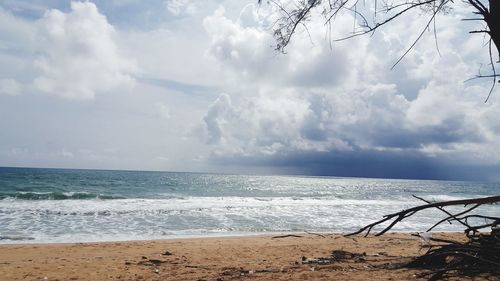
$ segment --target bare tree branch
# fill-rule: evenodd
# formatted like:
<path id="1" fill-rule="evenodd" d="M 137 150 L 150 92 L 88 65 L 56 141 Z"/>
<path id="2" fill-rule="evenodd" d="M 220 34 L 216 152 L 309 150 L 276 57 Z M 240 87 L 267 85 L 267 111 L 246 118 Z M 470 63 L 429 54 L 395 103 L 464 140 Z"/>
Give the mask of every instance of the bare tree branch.
<path id="1" fill-rule="evenodd" d="M 274 35 L 276 39 L 276 49 L 283 52 L 290 43 L 299 25 L 303 26 L 308 33 L 307 23 L 314 9 L 322 9 L 321 15 L 325 18 L 325 24 L 331 37 L 338 16 L 343 12 L 352 13 L 354 27 L 352 33 L 335 38 L 328 37 L 330 42 L 343 41 L 356 37 L 374 33 L 397 19 L 402 19 L 411 12 L 418 12 L 430 15 L 429 19 L 422 28 L 413 42 L 398 59 L 391 68 L 392 69 L 401 62 L 423 37 L 426 31 L 432 29 L 437 52 L 441 54 L 437 38 L 437 28 L 436 20 L 439 14 L 448 13 L 456 3 L 452 0 L 406 0 L 382 1 L 376 0 L 359 2 L 359 0 L 330 0 L 326 1 L 316 0 L 297 0 L 291 2 L 297 4 L 293 8 L 283 6 L 278 0 L 269 0 L 268 2 L 277 7 L 282 16 L 277 22 L 278 23 L 274 30 Z M 462 2 L 470 5 L 471 13 L 479 17 L 462 19 L 466 21 L 482 21 L 486 24 L 484 29 L 470 31 L 471 34 L 484 34 L 490 37 L 489 53 L 490 57 L 490 69 L 493 75 L 479 75 L 474 78 L 484 78 L 493 77 L 491 87 L 485 102 L 488 101 L 496 85 L 496 71 L 493 56 L 494 48 L 500 53 L 500 4 L 498 0 L 488 0 L 488 8 L 485 0 L 466 0 Z M 371 3 L 372 7 L 365 7 Z M 371 18 L 374 23 L 369 23 Z M 258 0 L 259 4 L 263 0 Z"/>
<path id="2" fill-rule="evenodd" d="M 368 225 L 355 232 L 347 234 L 346 236 L 350 236 L 354 235 L 359 234 L 366 231 L 365 236 L 368 236 L 373 228 L 374 227 L 388 221 L 393 220 L 386 228 L 374 235 L 379 236 L 385 233 L 394 227 L 398 223 L 410 216 L 420 211 L 431 208 L 438 208 L 448 206 L 458 206 L 463 205 L 465 206 L 475 204 L 483 205 L 484 204 L 489 204 L 500 203 L 500 196 L 493 196 L 491 197 L 486 197 L 474 199 L 455 200 L 439 202 L 431 203 L 425 205 L 421 205 L 384 216 L 384 218 Z"/>

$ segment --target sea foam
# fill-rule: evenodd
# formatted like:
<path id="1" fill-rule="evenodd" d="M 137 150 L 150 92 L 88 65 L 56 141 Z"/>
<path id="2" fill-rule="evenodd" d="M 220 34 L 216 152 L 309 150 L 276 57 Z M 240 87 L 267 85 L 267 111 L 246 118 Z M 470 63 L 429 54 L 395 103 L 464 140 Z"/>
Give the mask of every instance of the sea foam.
<path id="1" fill-rule="evenodd" d="M 143 239 L 158 239 L 214 235 L 243 235 L 265 233 L 311 231 L 322 232 L 348 232 L 381 218 L 386 214 L 423 203 L 411 195 L 416 195 L 431 201 L 451 200 L 494 195 L 500 191 L 499 186 L 494 184 L 432 181 L 368 179 L 224 175 L 177 173 L 127 172 L 69 170 L 21 170 L 17 172 L 2 173 L 0 168 L 0 194 L 6 195 L 0 201 L 0 243 L 17 243 L 107 241 Z M 438 210 L 428 210 L 411 217 L 396 226 L 395 231 L 424 231 L 446 215 Z M 500 206 L 486 206 L 480 211 L 485 215 L 498 215 Z M 462 226 L 455 224 L 443 224 L 438 231 L 460 231 Z M 450 211 L 461 210 L 452 207 Z"/>

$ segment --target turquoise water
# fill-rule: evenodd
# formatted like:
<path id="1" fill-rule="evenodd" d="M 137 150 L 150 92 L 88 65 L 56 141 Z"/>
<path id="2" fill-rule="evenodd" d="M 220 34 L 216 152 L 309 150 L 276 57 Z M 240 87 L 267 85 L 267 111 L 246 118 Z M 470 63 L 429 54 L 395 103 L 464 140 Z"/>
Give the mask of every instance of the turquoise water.
<path id="1" fill-rule="evenodd" d="M 0 168 L 0 243 L 29 242 L 66 242 L 107 241 L 141 239 L 156 239 L 193 236 L 254 234 L 276 232 L 316 231 L 321 232 L 341 232 L 352 231 L 389 213 L 421 203 L 411 195 L 421 196 L 429 200 L 447 200 L 498 195 L 500 191 L 500 184 L 491 183 L 377 179 L 318 177 L 229 175 L 161 172 Z M 435 211 L 426 211 L 397 226 L 394 230 L 405 231 L 423 231 L 443 215 Z M 500 206 L 487 206 L 481 212 L 499 216 Z M 452 224 L 441 227 L 443 231 L 461 230 L 461 226 Z"/>

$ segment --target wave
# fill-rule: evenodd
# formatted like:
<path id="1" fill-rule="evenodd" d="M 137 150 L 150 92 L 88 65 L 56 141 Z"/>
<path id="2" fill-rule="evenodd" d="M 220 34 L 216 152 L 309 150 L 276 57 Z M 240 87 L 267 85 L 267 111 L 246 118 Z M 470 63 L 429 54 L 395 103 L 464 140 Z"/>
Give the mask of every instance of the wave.
<path id="1" fill-rule="evenodd" d="M 54 200 L 8 200 L 0 201 L 0 220 L 2 214 L 23 213 L 50 215 L 74 215 L 78 216 L 101 215 L 105 216 L 112 215 L 140 215 L 175 214 L 192 212 L 196 215 L 203 213 L 211 214 L 213 212 L 218 212 L 222 214 L 229 212 L 250 212 L 254 213 L 284 209 L 288 212 L 304 212 L 321 209 L 328 210 L 332 209 L 337 210 L 355 208 L 370 208 L 375 207 L 384 209 L 389 207 L 400 206 L 400 208 L 410 205 L 411 201 L 379 200 L 342 200 L 334 197 L 326 198 L 305 198 L 298 200 L 288 197 L 261 198 L 243 197 L 188 197 L 184 198 L 155 199 L 133 198 L 118 200 L 68 200 L 63 205 Z"/>
<path id="2" fill-rule="evenodd" d="M 335 197 L 305 198 L 301 200 L 291 197 L 257 198 L 240 197 L 187 197 L 183 198 L 159 199 L 132 198 L 119 200 L 69 200 L 65 201 L 45 200 L 30 201 L 26 200 L 0 200 L 0 244 L 16 243 L 22 239 L 22 243 L 59 242 L 69 242 L 125 240 L 165 239 L 179 235 L 203 236 L 209 234 L 233 235 L 239 233 L 294 232 L 306 230 L 317 232 L 350 232 L 381 218 L 386 214 L 415 205 L 415 200 L 368 200 L 364 199 L 348 200 Z M 422 213 L 411 217 L 396 226 L 395 231 L 421 231 L 422 227 L 431 227 L 435 222 L 434 213 Z M 445 224 L 438 231 L 460 231 L 462 226 L 455 224 L 451 225 Z M 483 215 L 498 214 L 498 206 L 485 206 Z"/>
<path id="3" fill-rule="evenodd" d="M 107 195 L 97 194 L 85 192 L 16 192 L 12 193 L 0 193 L 0 200 L 8 199 L 29 200 L 74 200 L 97 199 L 109 200 L 114 199 L 127 199 L 124 197 Z"/>
<path id="4" fill-rule="evenodd" d="M 23 240 L 35 240 L 35 238 L 34 237 L 24 236 L 9 236 L 5 235 L 5 236 L 0 235 L 0 240 L 12 240 L 16 241 Z"/>

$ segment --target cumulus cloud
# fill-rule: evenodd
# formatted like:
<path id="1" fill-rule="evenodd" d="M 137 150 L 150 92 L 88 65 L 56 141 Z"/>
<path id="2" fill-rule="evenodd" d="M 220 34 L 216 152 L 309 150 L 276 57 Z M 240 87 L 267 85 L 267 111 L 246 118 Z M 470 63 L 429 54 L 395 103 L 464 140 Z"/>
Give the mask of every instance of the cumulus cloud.
<path id="1" fill-rule="evenodd" d="M 35 42 L 34 38 L 35 30 L 33 24 L 12 14 L 11 12 L 0 7 L 0 65 L 3 65 L 0 69 L 0 90 L 1 94 L 6 94 L 11 95 L 20 94 L 23 90 L 21 86 L 30 82 L 32 72 L 32 68 L 27 61 L 33 58 L 33 46 Z"/>
<path id="2" fill-rule="evenodd" d="M 34 85 L 37 90 L 49 94 L 67 98 L 82 99 L 92 99 L 98 94 L 117 89 L 126 89 L 134 85 L 133 73 L 138 72 L 133 60 L 122 55 L 114 40 L 115 30 L 107 21 L 106 17 L 99 12 L 95 4 L 88 2 L 71 2 L 71 12 L 65 13 L 55 9 L 46 12 L 44 17 L 38 22 L 37 42 L 38 41 L 37 57 L 34 62 L 34 66 L 38 73 L 34 80 Z"/>
<path id="3" fill-rule="evenodd" d="M 223 143 L 225 142 L 223 138 L 222 126 L 226 121 L 228 117 L 230 117 L 233 110 L 231 103 L 230 97 L 226 94 L 222 94 L 209 108 L 207 113 L 203 119 L 204 120 L 206 139 L 208 143 Z"/>
<path id="4" fill-rule="evenodd" d="M 6 116 L 17 115 L 17 119 L 3 118 L 7 138 L 2 139 L 0 149 L 13 161 L 2 159 L 7 164 L 27 165 L 37 150 L 42 136 L 60 141 L 58 147 L 39 157 L 37 166 L 49 165 L 47 159 L 58 157 L 81 167 L 174 169 L 224 171 L 243 166 L 243 171 L 262 171 L 270 167 L 282 167 L 298 173 L 367 176 L 437 177 L 447 169 L 461 175 L 473 173 L 468 171 L 498 171 L 500 155 L 500 93 L 497 89 L 488 103 L 483 103 L 491 85 L 483 81 L 464 82 L 480 69 L 484 72 L 489 61 L 481 36 L 468 36 L 469 22 L 460 22 L 470 12 L 456 3 L 453 13 L 438 16 L 437 37 L 441 55 L 437 51 L 432 33 L 427 34 L 394 70 L 389 69 L 417 36 L 407 30 L 420 30 L 428 19 L 419 14 L 412 15 L 371 36 L 330 44 L 321 15 L 314 14 L 308 24 L 308 32 L 300 26 L 285 54 L 277 53 L 272 32 L 276 11 L 269 5 L 256 6 L 254 1 L 219 1 L 165 0 L 153 2 L 135 1 L 75 2 L 70 5 L 45 1 L 37 12 L 27 12 L 16 2 L 0 3 L 0 64 L 0 112 Z M 350 14 L 338 16 L 333 36 L 351 33 L 353 24 Z M 33 92 L 70 99 L 89 100 L 99 96 L 93 103 L 77 103 L 46 98 Z M 135 86 L 140 95 L 120 93 L 132 87 L 139 73 L 141 78 Z M 119 153 L 103 153 L 104 147 L 115 147 Z M 10 148 L 20 146 L 30 150 L 10 152 Z M 194 128 L 197 136 L 181 134 Z M 82 128 L 74 129 L 75 122 Z"/>
<path id="5" fill-rule="evenodd" d="M 229 75 L 244 80 L 273 85 L 310 87 L 331 85 L 342 79 L 346 78 L 357 69 L 348 66 L 358 63 L 360 67 L 365 66 L 366 71 L 377 66 L 372 56 L 367 56 L 363 61 L 359 59 L 351 52 L 346 52 L 351 48 L 346 44 L 340 44 L 332 50 L 324 40 L 324 34 L 320 28 L 313 28 L 309 34 L 311 38 L 293 41 L 285 56 L 281 55 L 274 51 L 275 40 L 269 29 L 269 25 L 274 19 L 268 15 L 258 16 L 255 5 L 247 5 L 236 20 L 231 20 L 225 16 L 225 9 L 221 7 L 210 16 L 206 17 L 203 22 L 205 29 L 211 40 L 209 53 L 221 66 L 227 70 Z M 357 49 L 362 52 L 363 44 L 359 44 Z M 312 46 L 311 39 L 319 43 Z"/>
<path id="6" fill-rule="evenodd" d="M 220 144 L 216 152 L 220 155 L 227 153 L 238 153 L 243 156 L 281 154 L 285 155 L 292 152 L 309 151 L 315 152 L 342 151 L 350 151 L 365 147 L 371 148 L 377 146 L 399 146 L 388 141 L 398 137 L 398 133 L 390 130 L 397 128 L 403 129 L 404 109 L 408 106 L 408 102 L 403 98 L 394 94 L 394 88 L 390 85 L 376 85 L 371 89 L 354 94 L 340 92 L 335 95 L 329 95 L 326 91 L 306 92 L 292 89 L 278 93 L 264 91 L 256 96 L 239 98 L 237 103 L 233 103 L 228 95 L 221 95 L 208 110 L 203 120 L 208 142 L 212 144 Z M 383 107 L 372 107 L 371 103 L 378 103 Z"/>
<path id="7" fill-rule="evenodd" d="M 264 93 L 257 98 L 245 98 L 234 103 L 228 95 L 222 95 L 212 104 L 203 120 L 206 136 L 208 142 L 219 146 L 217 153 L 221 154 L 230 153 L 244 156 L 261 155 L 272 155 L 294 149 L 307 149 L 324 150 L 324 145 L 305 141 L 308 137 L 307 133 L 300 132 L 303 126 L 312 115 L 310 105 L 302 99 L 299 94 L 293 92 L 275 97 Z"/>
<path id="8" fill-rule="evenodd" d="M 190 15 L 194 14 L 196 11 L 196 5 L 190 0 L 168 0 L 164 2 L 169 12 L 177 16 L 180 16 L 185 14 Z"/>
<path id="9" fill-rule="evenodd" d="M 247 5 L 238 18 L 231 19 L 226 16 L 224 9 L 220 8 L 204 19 L 204 26 L 211 39 L 209 53 L 220 65 L 236 74 L 232 76 L 238 86 L 234 92 L 222 95 L 211 105 L 202 121 L 205 139 L 213 148 L 212 159 L 229 163 L 301 165 L 305 168 L 308 164 L 297 159 L 329 159 L 328 163 L 339 166 L 343 162 L 353 166 L 362 165 L 364 156 L 368 159 L 391 155 L 385 158 L 413 161 L 435 170 L 442 164 L 460 160 L 469 163 L 499 163 L 499 148 L 494 148 L 499 142 L 498 126 L 493 126 L 492 116 L 500 109 L 497 103 L 483 104 L 482 94 L 488 93 L 488 85 L 463 82 L 477 71 L 477 60 L 485 59 L 483 55 L 460 54 L 472 44 L 477 54 L 481 53 L 481 40 L 462 34 L 463 27 L 458 26 L 460 15 L 444 15 L 437 30 L 442 56 L 436 50 L 433 36 L 426 36 L 398 67 L 396 72 L 391 72 L 389 54 L 395 59 L 415 40 L 406 35 L 407 21 L 394 24 L 394 29 L 403 32 L 383 32 L 373 37 L 332 44 L 325 40 L 321 17 L 313 16 L 307 34 L 298 32 L 288 47 L 286 55 L 278 54 L 271 48 L 275 41 L 270 33 L 268 14 L 258 15 L 253 5 Z M 352 22 L 347 14 L 338 20 L 340 29 Z M 414 14 L 411 25 L 425 26 L 425 20 Z M 361 161 L 346 161 L 350 157 Z M 487 150 L 492 150 L 490 156 L 485 155 Z M 374 169 L 378 162 L 373 160 Z"/>

